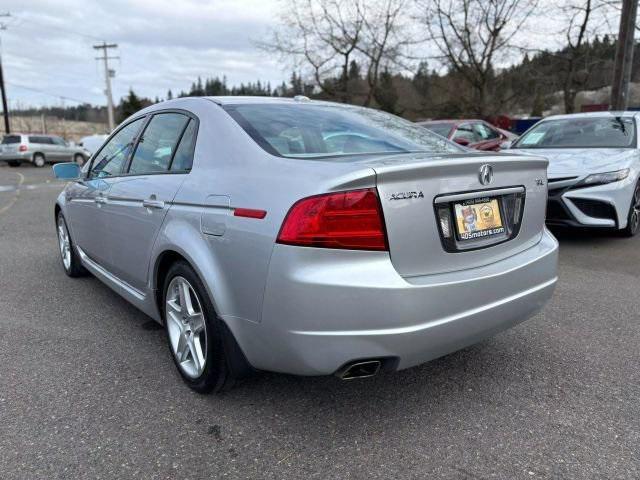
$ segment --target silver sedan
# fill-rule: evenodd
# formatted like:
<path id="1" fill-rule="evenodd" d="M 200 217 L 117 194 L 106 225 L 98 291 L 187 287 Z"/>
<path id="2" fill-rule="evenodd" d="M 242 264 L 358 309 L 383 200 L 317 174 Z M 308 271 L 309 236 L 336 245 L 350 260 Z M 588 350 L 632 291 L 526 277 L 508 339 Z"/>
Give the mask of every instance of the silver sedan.
<path id="1" fill-rule="evenodd" d="M 54 206 L 62 265 L 69 276 L 91 273 L 165 327 L 172 358 L 187 385 L 200 392 L 225 389 L 246 372 L 264 370 L 302 375 L 337 375 L 346 380 L 411 367 L 479 341 L 533 316 L 551 296 L 557 279 L 558 243 L 544 227 L 547 160 L 532 156 L 469 154 L 451 142 L 397 117 L 368 109 L 305 99 L 222 98 L 184 98 L 153 105 L 126 120 L 82 169 L 72 163 L 55 165 L 56 176 L 70 180 Z"/>
<path id="2" fill-rule="evenodd" d="M 637 137 L 638 114 L 634 112 L 599 112 L 592 113 L 552 116 L 538 123 L 524 134 L 513 146 L 513 152 L 542 155 L 549 160 L 549 200 L 546 221 L 550 224 L 573 226 L 618 229 L 627 236 L 635 236 L 640 229 L 640 152 Z"/>

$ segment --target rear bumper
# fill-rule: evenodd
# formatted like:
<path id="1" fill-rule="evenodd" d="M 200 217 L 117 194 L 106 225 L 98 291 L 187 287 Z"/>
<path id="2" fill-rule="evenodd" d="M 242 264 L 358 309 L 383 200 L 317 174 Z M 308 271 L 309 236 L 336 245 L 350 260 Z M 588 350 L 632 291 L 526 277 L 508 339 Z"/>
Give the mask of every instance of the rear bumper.
<path id="1" fill-rule="evenodd" d="M 387 358 L 400 369 L 420 364 L 482 340 L 525 320 L 539 310 L 551 296 L 557 279 L 558 243 L 546 230 L 538 244 L 514 256 L 487 266 L 457 272 L 404 279 L 397 274 L 385 252 L 328 251 L 276 245 L 272 258 L 261 323 L 225 318 L 250 363 L 259 369 L 304 375 L 332 374 L 345 364 L 360 359 Z"/>
<path id="2" fill-rule="evenodd" d="M 0 153 L 0 162 L 4 161 L 8 162 L 9 161 L 31 162 L 31 154 L 27 152 L 16 152 L 14 153 Z"/>

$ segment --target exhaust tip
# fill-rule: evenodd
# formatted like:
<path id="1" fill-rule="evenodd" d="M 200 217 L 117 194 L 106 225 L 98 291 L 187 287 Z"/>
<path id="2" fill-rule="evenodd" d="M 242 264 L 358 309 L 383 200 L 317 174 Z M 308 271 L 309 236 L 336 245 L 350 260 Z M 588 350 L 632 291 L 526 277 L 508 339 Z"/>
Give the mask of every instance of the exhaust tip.
<path id="1" fill-rule="evenodd" d="M 338 377 L 343 380 L 351 380 L 372 377 L 378 374 L 381 368 L 382 362 L 379 360 L 373 360 L 369 361 L 362 361 L 349 364 L 338 373 Z"/>

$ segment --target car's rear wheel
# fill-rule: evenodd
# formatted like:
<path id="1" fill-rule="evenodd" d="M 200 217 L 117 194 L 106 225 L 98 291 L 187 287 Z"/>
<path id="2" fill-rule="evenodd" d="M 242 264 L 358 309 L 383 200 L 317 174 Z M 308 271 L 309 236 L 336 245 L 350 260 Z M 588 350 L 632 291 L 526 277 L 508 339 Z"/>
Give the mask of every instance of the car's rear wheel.
<path id="1" fill-rule="evenodd" d="M 58 241 L 62 265 L 67 275 L 71 277 L 79 277 L 87 274 L 86 270 L 82 265 L 74 247 L 64 216 L 60 211 L 57 218 L 57 229 Z"/>
<path id="2" fill-rule="evenodd" d="M 22 162 L 15 160 L 11 160 L 7 162 L 10 167 L 16 167 L 20 166 L 20 163 Z"/>
<path id="3" fill-rule="evenodd" d="M 33 165 L 39 168 L 44 167 L 46 163 L 46 160 L 44 155 L 40 153 L 36 153 L 33 157 Z"/>
<path id="4" fill-rule="evenodd" d="M 627 222 L 627 227 L 624 229 L 622 231 L 625 236 L 631 237 L 637 235 L 640 230 L 640 180 L 636 185 L 633 196 L 631 202 Z"/>
<path id="5" fill-rule="evenodd" d="M 174 362 L 185 382 L 193 389 L 201 393 L 226 390 L 234 384 L 234 377 L 229 360 L 228 344 L 225 340 L 226 330 L 223 322 L 219 319 L 200 279 L 191 267 L 186 262 L 178 261 L 171 266 L 165 278 L 163 299 L 165 331 Z"/>
<path id="6" fill-rule="evenodd" d="M 79 166 L 83 166 L 85 162 L 85 157 L 81 154 L 76 154 L 74 157 L 74 162 L 78 164 Z"/>

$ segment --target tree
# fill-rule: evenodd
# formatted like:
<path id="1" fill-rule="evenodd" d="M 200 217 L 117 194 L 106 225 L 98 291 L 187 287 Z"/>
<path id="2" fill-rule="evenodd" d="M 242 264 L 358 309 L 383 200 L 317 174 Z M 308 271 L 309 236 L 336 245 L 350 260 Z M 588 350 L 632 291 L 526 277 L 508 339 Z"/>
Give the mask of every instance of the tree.
<path id="1" fill-rule="evenodd" d="M 405 0 L 374 0 L 357 4 L 364 25 L 363 40 L 356 46 L 368 61 L 366 78 L 369 88 L 364 104 L 366 106 L 370 106 L 372 99 L 380 93 L 376 91 L 381 77 L 381 68 L 389 69 L 390 66 L 399 64 L 404 56 L 404 50 L 415 41 L 411 40 L 410 30 L 404 24 L 404 14 L 409 3 Z"/>
<path id="2" fill-rule="evenodd" d="M 451 70 L 463 83 L 465 88 L 459 92 L 457 100 L 465 111 L 484 118 L 500 111 L 509 99 L 497 81 L 496 62 L 503 60 L 514 50 L 513 39 L 521 31 L 537 6 L 537 0 L 418 0 L 420 13 L 418 17 L 425 26 L 430 40 L 438 52 L 437 59 Z"/>
<path id="3" fill-rule="evenodd" d="M 131 88 L 130 88 L 127 96 L 122 99 L 119 107 L 120 119 L 119 121 L 122 121 L 140 110 L 151 103 L 147 100 L 141 98 L 137 96 Z"/>
<path id="4" fill-rule="evenodd" d="M 360 77 L 360 66 L 366 69 L 365 77 L 368 87 L 364 103 L 368 106 L 374 97 L 383 69 L 388 69 L 397 64 L 405 47 L 411 43 L 409 31 L 403 28 L 402 22 L 409 0 L 291 0 L 281 12 L 280 25 L 273 31 L 269 40 L 258 44 L 260 48 L 277 53 L 283 62 L 293 63 L 295 68 L 301 70 L 302 75 L 312 78 L 314 86 L 319 88 L 325 97 L 346 102 L 353 102 L 352 80 Z"/>
<path id="5" fill-rule="evenodd" d="M 348 82 L 350 61 L 356 52 L 363 26 L 358 7 L 359 0 L 289 0 L 281 12 L 280 25 L 273 31 L 269 40 L 257 44 L 260 48 L 278 54 L 284 62 L 293 62 L 295 67 L 303 68 L 309 72 L 315 83 L 322 91 L 334 97 L 340 97 L 345 101 L 349 100 Z M 328 77 L 338 77 L 337 81 L 325 82 Z"/>

